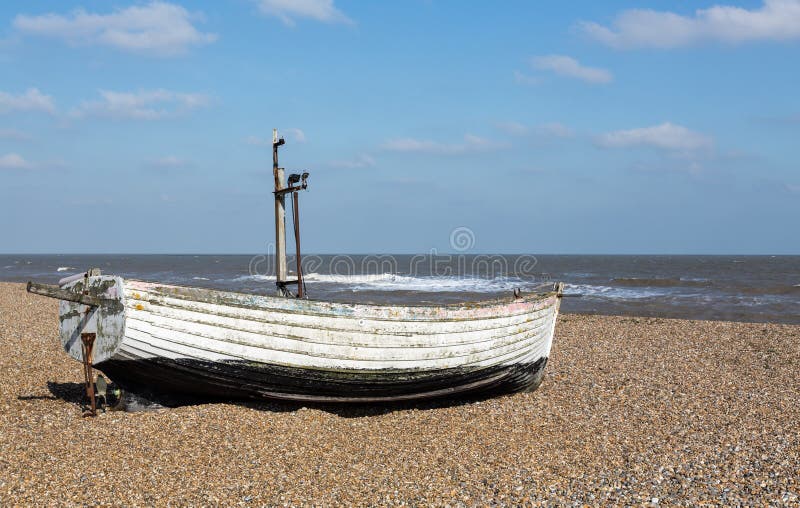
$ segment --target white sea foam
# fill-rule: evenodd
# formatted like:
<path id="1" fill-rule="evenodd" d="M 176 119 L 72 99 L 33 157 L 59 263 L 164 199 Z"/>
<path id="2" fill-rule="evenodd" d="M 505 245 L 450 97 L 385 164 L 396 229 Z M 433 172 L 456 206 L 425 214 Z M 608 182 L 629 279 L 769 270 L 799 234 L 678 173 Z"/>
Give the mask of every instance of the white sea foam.
<path id="1" fill-rule="evenodd" d="M 199 277 L 195 276 L 194 278 L 193 276 L 193 280 L 209 280 L 208 278 L 204 277 Z"/>
<path id="2" fill-rule="evenodd" d="M 580 284 L 565 284 L 565 294 L 576 294 L 590 298 L 621 299 L 626 300 L 656 297 L 665 295 L 666 291 L 661 291 L 650 288 L 622 288 L 598 285 Z"/>
<path id="3" fill-rule="evenodd" d="M 63 267 L 59 267 L 57 268 L 57 272 L 61 272 L 71 270 L 76 270 L 76 268 L 74 267 L 65 266 Z"/>
<path id="4" fill-rule="evenodd" d="M 330 285 L 345 286 L 341 289 L 356 291 L 395 291 L 487 293 L 511 291 L 517 288 L 524 290 L 542 289 L 542 281 L 521 279 L 516 277 L 503 277 L 489 278 L 458 276 L 421 276 L 401 275 L 388 273 L 347 275 L 310 273 L 304 275 L 304 280 L 309 286 L 318 285 Z M 666 289 L 642 287 L 643 288 L 616 287 L 585 284 L 565 284 L 565 294 L 577 294 L 590 298 L 625 300 L 659 297 L 674 293 Z M 274 281 L 275 277 L 271 275 L 247 275 L 235 278 L 234 282 L 252 281 L 267 282 Z"/>
<path id="5" fill-rule="evenodd" d="M 311 273 L 304 277 L 309 284 L 318 283 L 331 283 L 347 285 L 353 290 L 390 291 L 450 292 L 490 292 L 509 291 L 515 288 L 528 288 L 539 285 L 539 282 L 525 281 L 517 278 L 499 277 L 491 279 L 487 278 L 455 276 L 416 276 L 392 274 L 342 275 L 335 275 Z"/>
<path id="6" fill-rule="evenodd" d="M 401 275 L 388 273 L 380 274 L 368 274 L 348 275 L 309 273 L 304 275 L 304 281 L 309 285 L 338 285 L 353 291 L 407 291 L 430 292 L 475 292 L 480 293 L 491 292 L 510 291 L 515 288 L 528 289 L 539 286 L 540 282 L 528 281 L 511 277 L 497 277 L 492 279 L 475 277 L 443 276 L 421 276 Z M 235 278 L 233 282 L 256 281 L 274 281 L 276 276 L 268 275 L 248 275 Z"/>

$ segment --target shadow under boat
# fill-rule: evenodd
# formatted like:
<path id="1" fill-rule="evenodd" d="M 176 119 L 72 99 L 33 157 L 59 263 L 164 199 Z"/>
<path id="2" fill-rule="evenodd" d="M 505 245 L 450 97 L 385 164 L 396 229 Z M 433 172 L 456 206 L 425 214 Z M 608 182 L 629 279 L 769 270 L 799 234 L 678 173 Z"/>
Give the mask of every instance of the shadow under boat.
<path id="1" fill-rule="evenodd" d="M 106 411 L 118 411 L 131 412 L 154 411 L 209 404 L 230 404 L 254 410 L 277 413 L 294 412 L 305 409 L 316 409 L 345 418 L 354 418 L 378 416 L 398 411 L 417 410 L 432 410 L 469 405 L 501 396 L 510 396 L 518 391 L 499 386 L 492 390 L 483 390 L 427 399 L 419 399 L 373 403 L 359 403 L 341 404 L 309 401 L 303 402 L 288 400 L 245 398 L 234 398 L 211 394 L 203 395 L 125 391 L 113 382 L 108 385 L 102 407 Z M 47 396 L 18 396 L 18 400 L 34 401 L 41 400 L 61 400 L 87 409 L 89 403 L 85 384 L 76 382 L 53 382 L 47 381 L 47 388 L 51 395 Z"/>

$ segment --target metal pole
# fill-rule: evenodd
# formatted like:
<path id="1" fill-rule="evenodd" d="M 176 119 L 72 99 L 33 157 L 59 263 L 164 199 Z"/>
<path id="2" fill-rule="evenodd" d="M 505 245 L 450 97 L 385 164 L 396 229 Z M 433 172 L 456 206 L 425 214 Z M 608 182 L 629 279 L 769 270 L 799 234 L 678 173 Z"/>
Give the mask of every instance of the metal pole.
<path id="1" fill-rule="evenodd" d="M 283 139 L 278 139 L 277 129 L 273 129 L 273 165 L 275 196 L 275 224 L 276 240 L 275 244 L 276 266 L 276 282 L 279 296 L 284 294 L 284 286 L 287 279 L 286 246 L 285 215 L 285 194 L 277 192 L 284 188 L 284 170 L 278 166 L 278 147 L 284 143 Z"/>
<path id="2" fill-rule="evenodd" d="M 37 283 L 29 281 L 27 285 L 27 292 L 61 300 L 69 301 L 93 307 L 98 307 L 105 303 L 113 302 L 115 300 L 106 299 L 85 294 L 75 293 L 67 289 L 55 286 Z"/>
<path id="3" fill-rule="evenodd" d="M 296 244 L 296 269 L 298 284 L 298 298 L 303 298 L 303 283 L 301 263 L 300 237 L 299 214 L 299 200 L 298 193 L 296 190 L 293 194 L 293 219 Z"/>
<path id="4" fill-rule="evenodd" d="M 93 347 L 96 337 L 96 333 L 81 333 L 82 347 L 82 352 L 84 371 L 86 393 L 90 400 L 90 409 L 83 414 L 83 416 L 96 416 L 97 412 L 92 365 L 92 359 Z"/>

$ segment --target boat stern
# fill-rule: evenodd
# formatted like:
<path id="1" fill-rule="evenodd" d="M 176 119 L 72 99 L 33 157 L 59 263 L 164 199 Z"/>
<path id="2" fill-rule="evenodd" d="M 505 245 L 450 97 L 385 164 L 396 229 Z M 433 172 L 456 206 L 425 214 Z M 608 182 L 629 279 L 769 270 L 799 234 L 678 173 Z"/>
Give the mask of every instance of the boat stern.
<path id="1" fill-rule="evenodd" d="M 117 276 L 100 275 L 98 270 L 91 270 L 83 276 L 72 278 L 61 284 L 60 288 L 76 295 L 81 295 L 89 298 L 84 300 L 98 305 L 85 304 L 79 301 L 59 300 L 59 321 L 60 339 L 65 351 L 76 360 L 83 361 L 81 333 L 94 333 L 95 335 L 91 357 L 94 365 L 112 357 L 119 348 L 125 333 L 125 315 L 123 279 Z"/>

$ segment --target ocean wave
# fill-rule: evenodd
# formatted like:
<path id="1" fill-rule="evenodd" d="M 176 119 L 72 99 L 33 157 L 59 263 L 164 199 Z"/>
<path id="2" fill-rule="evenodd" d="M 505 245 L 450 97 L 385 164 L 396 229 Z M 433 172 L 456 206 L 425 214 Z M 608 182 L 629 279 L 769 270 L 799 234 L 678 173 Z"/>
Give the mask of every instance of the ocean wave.
<path id="1" fill-rule="evenodd" d="M 523 280 L 515 277 L 504 277 L 488 278 L 453 276 L 416 276 L 387 273 L 381 274 L 356 274 L 352 275 L 330 274 L 322 274 L 313 272 L 304 275 L 304 281 L 309 285 L 327 285 L 344 286 L 340 289 L 354 291 L 407 291 L 430 292 L 466 292 L 487 293 L 505 291 L 510 291 L 516 288 L 531 289 L 540 285 L 538 281 Z M 233 282 L 272 281 L 276 280 L 274 275 L 248 275 L 235 278 Z"/>
<path id="2" fill-rule="evenodd" d="M 206 281 L 210 279 L 207 279 L 209 278 L 196 276 L 191 279 L 196 280 L 204 280 Z"/>
<path id="3" fill-rule="evenodd" d="M 505 291 L 511 291 L 516 288 L 529 289 L 538 286 L 538 282 L 527 281 L 512 277 L 481 278 L 477 277 L 449 276 L 418 276 L 391 274 L 345 275 L 330 275 L 313 273 L 306 276 L 305 280 L 310 283 L 318 282 L 348 285 L 350 290 L 371 291 L 406 291 L 429 292 L 460 292 L 491 293 Z"/>
<path id="4" fill-rule="evenodd" d="M 304 275 L 305 282 L 322 282 L 329 283 L 352 284 L 360 284 L 393 281 L 400 280 L 400 278 L 410 278 L 402 276 L 388 273 L 382 274 L 339 275 L 337 274 L 321 274 L 312 272 Z"/>
<path id="5" fill-rule="evenodd" d="M 76 268 L 74 267 L 65 266 L 63 267 L 59 267 L 57 268 L 57 272 L 61 272 L 71 270 L 76 270 Z"/>

